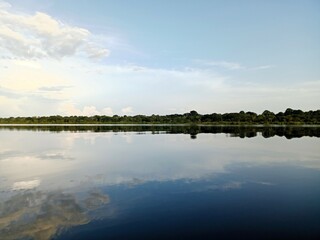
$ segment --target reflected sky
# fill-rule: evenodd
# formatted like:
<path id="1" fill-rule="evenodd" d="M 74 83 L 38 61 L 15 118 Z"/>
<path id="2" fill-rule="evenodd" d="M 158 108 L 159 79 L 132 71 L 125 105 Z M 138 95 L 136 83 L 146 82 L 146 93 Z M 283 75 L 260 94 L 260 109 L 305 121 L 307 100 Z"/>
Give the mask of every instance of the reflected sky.
<path id="1" fill-rule="evenodd" d="M 133 222 L 132 216 L 152 217 L 145 213 L 146 209 L 134 210 L 147 205 L 160 219 L 173 214 L 155 210 L 159 207 L 172 211 L 178 206 L 174 204 L 174 200 L 186 207 L 176 210 L 179 217 L 188 208 L 189 200 L 182 200 L 182 196 L 195 200 L 194 205 L 201 211 L 202 203 L 211 210 L 212 206 L 209 202 L 215 192 L 215 197 L 224 198 L 231 191 L 239 194 L 229 199 L 230 203 L 242 197 L 244 201 L 252 201 L 250 197 L 246 198 L 241 195 L 245 192 L 250 194 L 272 189 L 283 190 L 295 194 L 290 188 L 294 188 L 300 178 L 304 179 L 302 185 L 316 187 L 315 183 L 319 180 L 320 160 L 319 138 L 311 137 L 288 139 L 277 136 L 265 139 L 262 135 L 252 138 L 233 138 L 224 133 L 212 134 L 197 134 L 197 139 L 192 139 L 189 134 L 159 134 L 128 132 L 65 132 L 31 131 L 24 130 L 16 131 L 1 129 L 0 134 L 0 239 L 16 239 L 26 237 L 33 239 L 47 239 L 67 236 L 71 239 L 80 239 L 76 232 L 77 226 L 84 226 L 78 231 L 90 232 L 90 227 L 94 228 L 103 222 L 104 226 L 122 226 L 126 221 Z M 309 198 L 313 201 L 319 199 L 319 191 Z M 102 230 L 101 235 L 101 239 L 107 235 Z M 108 219 L 113 219 L 112 223 L 104 222 Z M 168 203 L 163 205 L 159 198 Z M 208 215 L 212 222 L 217 221 Z M 288 185 L 290 178 L 293 186 Z M 315 206 L 311 205 L 309 210 Z"/>

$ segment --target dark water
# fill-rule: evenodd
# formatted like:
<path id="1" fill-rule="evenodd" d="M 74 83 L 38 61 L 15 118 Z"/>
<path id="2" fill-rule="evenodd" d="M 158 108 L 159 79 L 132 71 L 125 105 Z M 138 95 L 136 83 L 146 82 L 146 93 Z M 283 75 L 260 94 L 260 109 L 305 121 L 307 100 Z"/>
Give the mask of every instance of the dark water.
<path id="1" fill-rule="evenodd" d="M 296 127 L 180 126 L 151 126 L 134 125 L 130 126 L 56 126 L 32 127 L 20 126 L 0 127 L 0 239 L 320 239 L 320 128 L 312 127 Z"/>

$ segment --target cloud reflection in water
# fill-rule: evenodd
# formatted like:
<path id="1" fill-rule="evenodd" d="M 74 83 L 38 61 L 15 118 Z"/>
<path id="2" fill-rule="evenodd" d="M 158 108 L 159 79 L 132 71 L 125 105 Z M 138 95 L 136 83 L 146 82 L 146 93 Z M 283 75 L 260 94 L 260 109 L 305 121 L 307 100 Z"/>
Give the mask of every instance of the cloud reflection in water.
<path id="1" fill-rule="evenodd" d="M 82 200 L 78 200 L 75 194 L 61 192 L 61 191 L 46 192 L 38 191 L 25 191 L 17 194 L 8 199 L 7 201 L 0 203 L 0 233 L 1 239 L 30 239 L 41 240 L 50 239 L 61 230 L 74 226 L 89 223 L 90 218 L 87 212 L 96 209 L 103 205 L 108 204 L 110 200 L 108 196 L 98 191 L 90 192 L 86 198 Z"/>
<path id="2" fill-rule="evenodd" d="M 307 168 L 320 169 L 318 139 L 312 138 L 293 139 L 289 140 L 280 137 L 264 138 L 260 136 L 253 138 L 226 138 L 226 134 L 205 134 L 199 133 L 196 140 L 190 139 L 189 134 L 137 134 L 133 132 L 122 133 L 104 132 L 61 132 L 57 134 L 50 132 L 35 132 L 24 130 L 18 132 L 1 130 L 0 135 L 2 139 L 7 139 L 0 146 L 0 199 L 0 233 L 1 239 L 17 239 L 22 238 L 41 239 L 49 239 L 66 228 L 86 224 L 94 218 L 92 211 L 110 203 L 110 198 L 97 189 L 103 189 L 107 186 L 123 185 L 129 189 L 150 182 L 173 182 L 178 180 L 195 181 L 230 172 L 230 167 L 243 164 L 247 166 L 265 166 L 287 164 Z M 252 180 L 244 178 L 240 181 L 236 179 L 225 182 L 213 182 L 202 191 L 235 191 L 241 189 Z M 262 179 L 260 184 L 271 185 L 276 184 Z"/>

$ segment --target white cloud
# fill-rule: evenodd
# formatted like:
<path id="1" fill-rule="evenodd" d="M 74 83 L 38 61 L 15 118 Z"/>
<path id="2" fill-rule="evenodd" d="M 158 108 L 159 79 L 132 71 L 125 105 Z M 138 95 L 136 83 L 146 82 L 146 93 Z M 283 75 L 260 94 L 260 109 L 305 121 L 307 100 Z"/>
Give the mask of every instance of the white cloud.
<path id="1" fill-rule="evenodd" d="M 101 113 L 95 108 L 97 107 L 93 106 L 85 106 L 82 111 L 82 114 L 81 115 L 89 116 L 98 115 Z"/>
<path id="2" fill-rule="evenodd" d="M 19 66 L 24 67 L 35 69 L 41 69 L 42 67 L 41 63 L 39 61 L 31 60 L 12 59 L 10 60 L 6 60 L 7 64 L 10 63 L 12 64 L 10 65 L 15 65 Z"/>
<path id="3" fill-rule="evenodd" d="M 194 109 L 201 113 L 238 111 L 242 110 L 260 112 L 266 109 L 276 112 L 283 111 L 288 107 L 299 108 L 303 110 L 318 109 L 317 103 L 314 99 L 319 99 L 319 81 L 287 84 L 280 81 L 275 85 L 274 81 L 255 81 L 253 77 L 256 71 L 246 71 L 246 79 L 232 78 L 232 73 L 217 74 L 214 68 L 189 68 L 175 69 L 151 68 L 141 65 L 105 65 L 80 58 L 80 60 L 66 59 L 62 61 L 41 60 L 41 65 L 35 61 L 27 60 L 27 62 L 4 59 L 0 60 L 0 64 L 6 63 L 9 67 L 0 71 L 0 116 L 13 116 L 22 115 L 26 116 L 43 115 L 109 115 L 154 114 L 183 113 Z"/>
<path id="4" fill-rule="evenodd" d="M 8 68 L 0 72 L 0 87 L 5 88 L 8 92 L 26 97 L 28 95 L 36 95 L 52 99 L 63 99 L 68 96 L 67 91 L 71 91 L 66 88 L 64 89 L 61 88 L 63 86 L 70 86 L 70 80 L 60 71 L 49 70 L 45 68 L 47 64 L 51 64 L 46 61 L 40 63 L 39 61 L 31 60 L 18 60 L 13 59 L 9 60 L 0 60 L 0 64 L 5 63 L 7 64 Z M 44 91 L 45 89 L 56 88 L 56 90 L 59 86 L 63 91 Z"/>
<path id="5" fill-rule="evenodd" d="M 121 108 L 121 112 L 126 115 L 128 114 L 132 114 L 133 112 L 133 111 L 132 107 L 126 107 L 122 109 Z"/>
<path id="6" fill-rule="evenodd" d="M 33 15 L 27 15 L 13 12 L 10 8 L 10 5 L 5 2 L 0 2 L 0 47 L 4 53 L 9 53 L 16 57 L 31 58 L 52 58 L 59 59 L 66 56 L 72 56 L 79 52 L 85 52 L 89 58 L 99 58 L 109 55 L 109 50 L 98 46 L 92 42 L 93 35 L 86 29 L 68 25 L 52 17 L 45 13 L 37 12 Z"/>
<path id="7" fill-rule="evenodd" d="M 289 83 L 278 81 L 277 85 L 272 81 L 255 81 L 256 71 L 246 71 L 242 72 L 247 75 L 241 79 L 233 76 L 231 72 L 220 74 L 213 68 L 184 68 L 176 69 L 152 68 L 141 65 L 102 65 L 90 63 L 79 69 L 79 74 L 85 77 L 95 79 L 87 84 L 87 91 L 91 91 L 87 97 L 96 106 L 102 106 L 106 103 L 114 109 L 120 109 L 120 111 L 115 111 L 115 114 L 128 115 L 128 111 L 121 111 L 122 108 L 129 106 L 134 110 L 133 114 L 167 114 L 169 108 L 177 109 L 177 112 L 187 112 L 195 108 L 199 113 L 222 112 L 227 112 L 244 110 L 260 112 L 266 109 L 273 111 L 283 111 L 289 106 L 306 110 L 318 108 L 315 101 L 319 95 L 319 86 L 303 86 L 297 83 Z"/>
<path id="8" fill-rule="evenodd" d="M 89 57 L 95 59 L 99 59 L 105 56 L 107 56 L 111 53 L 110 52 L 108 49 L 104 49 L 97 47 L 93 45 L 87 45 L 85 49 L 86 52 Z"/>
<path id="9" fill-rule="evenodd" d="M 0 3 L 0 9 L 7 9 L 11 7 L 12 6 L 8 3 L 1 0 Z"/>
<path id="10" fill-rule="evenodd" d="M 16 115 L 20 114 L 23 112 L 21 106 L 21 104 L 24 99 L 8 98 L 10 97 L 2 96 L 0 94 L 0 108 L 1 116 L 12 116 L 12 112 L 13 113 Z"/>
<path id="11" fill-rule="evenodd" d="M 104 108 L 100 111 L 94 106 L 84 106 L 81 111 L 81 109 L 75 107 L 74 104 L 70 103 L 62 103 L 60 107 L 60 111 L 63 115 L 67 115 L 69 116 L 74 115 L 81 116 L 85 116 L 104 115 L 109 115 L 109 116 L 113 115 L 113 110 L 109 107 Z"/>
<path id="12" fill-rule="evenodd" d="M 193 61 L 196 63 L 200 63 L 202 65 L 215 67 L 224 69 L 229 70 L 260 70 L 272 68 L 275 66 L 271 65 L 263 65 L 254 67 L 244 66 L 244 65 L 237 62 L 221 61 L 210 61 L 197 59 L 197 60 Z"/>
<path id="13" fill-rule="evenodd" d="M 254 70 L 260 70 L 272 68 L 275 66 L 272 65 L 263 65 L 261 66 L 251 68 Z"/>
<path id="14" fill-rule="evenodd" d="M 103 108 L 101 111 L 102 116 L 103 115 L 112 116 L 114 115 L 112 108 L 108 107 L 105 107 L 107 108 Z"/>
<path id="15" fill-rule="evenodd" d="M 220 67 L 225 68 L 229 70 L 238 70 L 245 69 L 245 67 L 238 63 L 234 62 L 221 61 L 219 62 L 208 62 L 207 65 Z"/>

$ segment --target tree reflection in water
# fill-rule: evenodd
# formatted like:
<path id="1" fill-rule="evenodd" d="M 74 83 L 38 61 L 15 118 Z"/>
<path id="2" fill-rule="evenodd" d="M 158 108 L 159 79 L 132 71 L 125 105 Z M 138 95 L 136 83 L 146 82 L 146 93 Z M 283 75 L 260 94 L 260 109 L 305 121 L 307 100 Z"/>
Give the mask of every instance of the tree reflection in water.
<path id="1" fill-rule="evenodd" d="M 54 132 L 70 131 L 71 132 L 115 132 L 113 133 L 122 132 L 136 132 L 142 134 L 149 132 L 153 134 L 190 134 L 191 139 L 196 139 L 196 135 L 202 133 L 209 133 L 214 134 L 225 133 L 232 137 L 248 138 L 255 137 L 259 134 L 266 138 L 275 136 L 286 137 L 287 139 L 298 138 L 305 136 L 312 137 L 320 137 L 320 127 L 318 126 L 270 125 L 272 126 L 252 125 L 221 125 L 217 126 L 207 125 L 158 125 L 138 124 L 100 125 L 94 124 L 92 125 L 28 125 L 0 126 L 0 129 L 7 130 L 9 129 L 14 130 L 47 131 Z"/>

